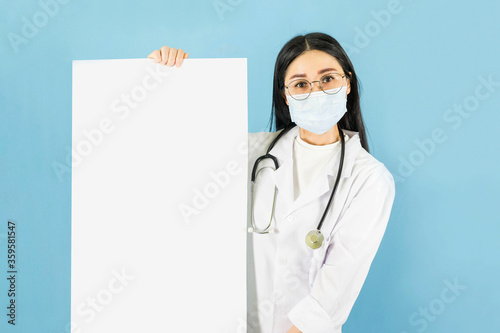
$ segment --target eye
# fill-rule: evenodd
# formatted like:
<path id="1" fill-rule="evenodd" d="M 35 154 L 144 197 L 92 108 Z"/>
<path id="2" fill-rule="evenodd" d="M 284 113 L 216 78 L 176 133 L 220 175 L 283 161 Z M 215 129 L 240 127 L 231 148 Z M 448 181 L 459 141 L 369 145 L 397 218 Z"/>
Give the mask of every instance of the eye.
<path id="1" fill-rule="evenodd" d="M 309 84 L 305 81 L 297 81 L 299 82 L 295 82 L 293 85 L 294 88 L 306 88 L 308 85 Z"/>
<path id="2" fill-rule="evenodd" d="M 323 77 L 322 82 L 326 83 L 331 82 L 336 80 L 336 79 L 335 75 L 331 74 L 328 74 Z"/>

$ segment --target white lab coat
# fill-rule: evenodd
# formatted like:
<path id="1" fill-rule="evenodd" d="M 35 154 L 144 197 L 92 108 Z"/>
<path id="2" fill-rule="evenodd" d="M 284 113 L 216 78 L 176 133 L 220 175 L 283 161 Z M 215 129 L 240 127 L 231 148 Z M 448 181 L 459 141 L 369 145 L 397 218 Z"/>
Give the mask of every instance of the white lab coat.
<path id="1" fill-rule="evenodd" d="M 366 151 L 361 145 L 358 132 L 343 130 L 350 138 L 346 143 L 344 165 L 340 182 L 321 230 L 325 238 L 321 248 L 312 251 L 305 243 L 306 234 L 317 227 L 330 196 L 336 178 L 340 157 L 340 148 L 325 168 L 310 184 L 298 198 L 294 200 L 293 160 L 292 156 L 294 139 L 299 133 L 299 128 L 295 126 L 279 140 L 270 153 L 278 159 L 279 169 L 261 167 L 274 165 L 269 159 L 260 164 L 254 192 L 254 219 L 258 228 L 265 228 L 270 218 L 275 184 L 277 188 L 275 212 L 271 227 L 275 229 L 275 234 L 249 234 L 248 251 L 248 333 L 285 333 L 293 324 L 304 333 L 340 333 L 365 280 L 386 228 L 395 196 L 395 184 L 392 176 L 385 166 Z M 279 132 L 249 133 L 249 178 L 256 158 L 264 154 L 271 142 Z M 249 180 L 248 197 L 248 224 L 250 227 L 250 203 L 251 197 Z"/>

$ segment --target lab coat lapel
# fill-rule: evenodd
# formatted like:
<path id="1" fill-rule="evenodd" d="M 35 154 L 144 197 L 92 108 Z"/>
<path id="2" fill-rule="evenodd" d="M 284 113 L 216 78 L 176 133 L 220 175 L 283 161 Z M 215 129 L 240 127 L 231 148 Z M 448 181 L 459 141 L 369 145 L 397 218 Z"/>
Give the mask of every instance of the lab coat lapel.
<path id="1" fill-rule="evenodd" d="M 304 192 L 294 201 L 293 153 L 293 144 L 296 136 L 299 135 L 299 128 L 296 126 L 283 136 L 270 153 L 277 157 L 280 166 L 275 173 L 275 182 L 283 201 L 285 216 L 289 215 L 298 209 L 321 196 L 327 192 L 331 193 L 336 180 L 339 164 L 341 151 L 339 150 L 325 168 Z M 341 179 L 350 177 L 355 158 L 361 147 L 358 133 L 347 130 L 343 130 L 350 138 L 345 145 L 345 156 Z"/>
<path id="2" fill-rule="evenodd" d="M 294 200 L 293 162 L 292 155 L 293 142 L 296 136 L 299 132 L 299 128 L 296 126 L 291 129 L 284 135 L 280 139 L 270 152 L 273 155 L 278 159 L 279 167 L 275 172 L 275 184 L 279 192 L 279 196 L 282 201 L 284 209 L 282 211 L 286 214 L 292 205 Z"/>

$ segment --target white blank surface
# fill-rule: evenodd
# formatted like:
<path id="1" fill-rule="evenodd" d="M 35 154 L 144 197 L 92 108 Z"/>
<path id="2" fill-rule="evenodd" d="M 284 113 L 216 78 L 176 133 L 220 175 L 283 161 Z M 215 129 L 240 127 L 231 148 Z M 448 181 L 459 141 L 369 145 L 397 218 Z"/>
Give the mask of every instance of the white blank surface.
<path id="1" fill-rule="evenodd" d="M 129 59 L 125 60 L 73 61 L 72 251 L 71 282 L 71 315 L 73 332 L 97 333 L 122 332 L 246 332 L 243 323 L 246 317 L 247 112 L 246 59 L 187 59 L 181 68 L 167 68 L 148 59 Z M 190 206 L 196 212 L 185 218 L 181 213 L 181 208 Z M 124 272 L 129 278 L 116 278 Z"/>

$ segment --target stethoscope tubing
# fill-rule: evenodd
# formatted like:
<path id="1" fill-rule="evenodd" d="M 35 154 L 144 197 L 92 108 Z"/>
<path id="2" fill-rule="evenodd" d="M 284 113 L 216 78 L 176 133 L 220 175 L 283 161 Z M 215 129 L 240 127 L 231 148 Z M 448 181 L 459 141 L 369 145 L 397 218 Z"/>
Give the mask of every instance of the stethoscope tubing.
<path id="1" fill-rule="evenodd" d="M 274 190 L 273 203 L 270 219 L 268 225 L 263 229 L 256 228 L 253 215 L 254 193 L 254 189 L 257 167 L 260 162 L 269 157 L 273 162 L 276 170 L 280 167 L 276 157 L 270 154 L 270 152 L 275 145 L 282 136 L 296 125 L 285 128 L 274 140 L 273 140 L 267 150 L 266 154 L 257 158 L 254 164 L 251 175 L 251 223 L 252 227 L 248 231 L 263 234 L 270 233 L 269 229 L 272 223 L 276 200 L 276 194 L 277 190 L 276 185 Z M 323 240 L 323 237 L 320 230 L 327 215 L 337 189 L 339 184 L 343 168 L 345 153 L 345 143 L 344 134 L 341 128 L 338 125 L 338 129 L 341 141 L 341 154 L 339 166 L 335 183 L 326 207 L 316 229 L 310 232 L 306 237 L 306 243 L 314 249 L 319 248 Z M 316 234 L 315 239 L 319 236 L 319 245 L 310 244 L 311 241 L 310 234 Z M 313 243 L 317 243 L 316 239 Z"/>

